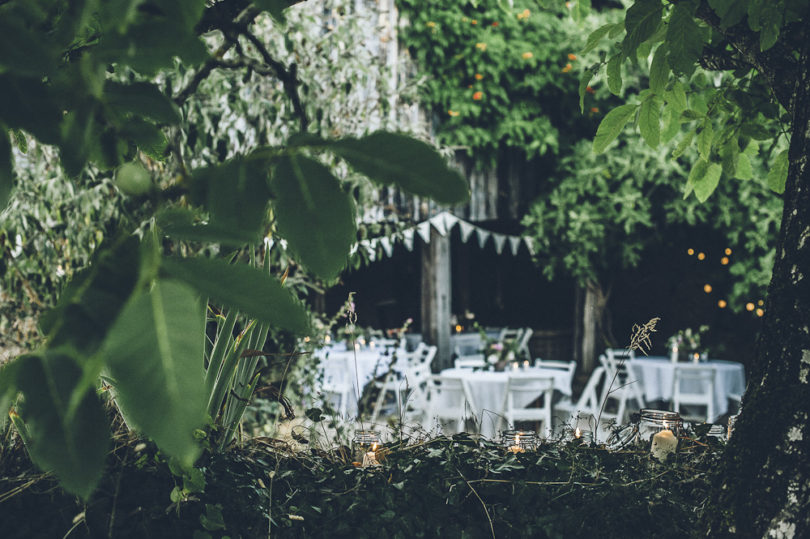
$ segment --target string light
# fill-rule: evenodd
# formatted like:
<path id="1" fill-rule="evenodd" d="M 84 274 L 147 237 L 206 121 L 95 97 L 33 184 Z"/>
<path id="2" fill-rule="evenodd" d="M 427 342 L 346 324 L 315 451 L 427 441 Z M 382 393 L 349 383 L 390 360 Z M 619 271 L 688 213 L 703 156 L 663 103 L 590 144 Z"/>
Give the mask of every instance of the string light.
<path id="1" fill-rule="evenodd" d="M 718 307 L 722 309 L 726 307 L 727 305 L 727 301 L 722 299 L 718 301 Z"/>
<path id="2" fill-rule="evenodd" d="M 460 333 L 463 329 L 463 327 L 462 326 L 457 324 L 455 327 L 455 331 L 458 333 Z"/>
<path id="3" fill-rule="evenodd" d="M 698 260 L 704 260 L 706 257 L 705 253 L 701 252 L 699 252 L 697 256 Z"/>
<path id="4" fill-rule="evenodd" d="M 761 299 L 756 303 L 760 306 L 763 306 L 764 305 L 764 301 Z"/>
<path id="5" fill-rule="evenodd" d="M 724 252 L 726 255 L 730 255 L 732 254 L 732 250 L 730 248 L 726 248 Z"/>
<path id="6" fill-rule="evenodd" d="M 722 265 L 726 265 L 729 264 L 729 260 L 730 261 L 728 257 L 724 256 L 725 257 L 722 257 L 720 261 Z"/>
<path id="7" fill-rule="evenodd" d="M 745 307 L 747 311 L 751 312 L 752 311 L 753 311 L 755 307 L 754 303 L 750 302 L 748 302 Z"/>
<path id="8" fill-rule="evenodd" d="M 756 314 L 758 317 L 762 317 L 764 315 L 764 311 L 762 308 L 758 308 L 757 310 L 756 308 Z"/>
<path id="9" fill-rule="evenodd" d="M 703 288 L 704 292 L 707 293 L 711 293 L 712 289 L 712 286 L 709 284 L 705 284 Z"/>
<path id="10" fill-rule="evenodd" d="M 690 256 L 694 255 L 695 252 L 693 248 L 689 248 L 688 250 L 687 248 L 687 254 Z"/>

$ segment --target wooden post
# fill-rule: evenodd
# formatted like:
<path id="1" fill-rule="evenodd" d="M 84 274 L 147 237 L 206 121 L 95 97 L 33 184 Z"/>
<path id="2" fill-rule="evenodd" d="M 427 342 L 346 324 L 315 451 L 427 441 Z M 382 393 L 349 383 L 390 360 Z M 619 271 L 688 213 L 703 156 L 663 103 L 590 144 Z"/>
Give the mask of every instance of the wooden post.
<path id="1" fill-rule="evenodd" d="M 433 370 L 437 371 L 451 367 L 450 326 L 451 304 L 451 268 L 450 239 L 449 234 L 442 236 L 431 226 L 430 243 L 422 246 L 421 303 L 422 332 L 423 338 L 427 343 L 438 347 L 437 355 L 433 363 Z"/>
<path id="2" fill-rule="evenodd" d="M 584 291 L 584 298 L 582 312 L 582 346 L 581 350 L 582 372 L 588 372 L 592 371 L 595 365 L 598 324 L 597 295 L 591 286 L 587 286 Z"/>

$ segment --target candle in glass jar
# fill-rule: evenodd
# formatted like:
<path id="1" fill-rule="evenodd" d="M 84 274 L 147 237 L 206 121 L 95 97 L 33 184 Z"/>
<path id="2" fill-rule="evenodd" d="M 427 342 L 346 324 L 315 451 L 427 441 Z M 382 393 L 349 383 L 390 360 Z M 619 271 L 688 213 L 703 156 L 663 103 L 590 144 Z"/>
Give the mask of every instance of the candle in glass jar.
<path id="1" fill-rule="evenodd" d="M 374 443 L 368 452 L 364 454 L 362 466 L 365 467 L 372 466 L 376 466 L 380 465 L 380 464 L 376 457 L 376 451 L 377 445 L 378 444 Z"/>
<path id="2" fill-rule="evenodd" d="M 664 429 L 653 436 L 651 446 L 651 453 L 653 457 L 662 462 L 665 461 L 668 455 L 675 452 L 677 447 L 677 439 L 672 431 L 668 429 L 665 423 Z"/>
<path id="3" fill-rule="evenodd" d="M 520 442 L 520 436 L 521 435 L 517 434 L 515 436 L 514 445 L 509 448 L 509 452 L 510 451 L 514 453 L 521 453 L 526 451 L 521 447 Z"/>

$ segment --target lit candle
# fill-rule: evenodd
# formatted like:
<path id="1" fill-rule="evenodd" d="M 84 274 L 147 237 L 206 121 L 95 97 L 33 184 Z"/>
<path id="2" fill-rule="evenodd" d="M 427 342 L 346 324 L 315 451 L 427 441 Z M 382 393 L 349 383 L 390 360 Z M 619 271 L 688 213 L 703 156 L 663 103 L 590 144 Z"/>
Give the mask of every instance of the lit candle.
<path id="1" fill-rule="evenodd" d="M 581 438 L 582 433 L 580 428 L 578 426 L 575 431 L 575 438 L 577 439 Z"/>
<path id="2" fill-rule="evenodd" d="M 369 347 L 373 349 L 373 347 L 374 349 L 376 344 L 373 340 L 369 342 Z"/>
<path id="3" fill-rule="evenodd" d="M 517 363 L 512 363 L 512 370 L 517 371 L 519 367 Z"/>
<path id="4" fill-rule="evenodd" d="M 524 360 L 523 363 L 523 367 L 524 369 L 528 369 L 530 364 L 528 360 Z"/>
<path id="5" fill-rule="evenodd" d="M 700 358 L 700 354 L 696 353 L 694 353 L 693 356 L 693 361 L 694 363 L 698 363 Z"/>
<path id="6" fill-rule="evenodd" d="M 668 455 L 676 451 L 678 441 L 673 432 L 667 428 L 667 424 L 664 422 L 664 429 L 653 436 L 651 446 L 651 453 L 653 457 L 662 462 L 665 461 Z"/>
<path id="7" fill-rule="evenodd" d="M 673 345 L 671 350 L 671 354 L 670 358 L 673 363 L 677 363 L 678 359 L 678 347 L 677 345 Z"/>
<path id="8" fill-rule="evenodd" d="M 325 343 L 329 344 L 331 341 L 331 337 L 330 335 L 326 335 L 324 339 Z"/>
<path id="9" fill-rule="evenodd" d="M 364 454 L 362 466 L 364 467 L 373 466 L 379 466 L 380 464 L 376 457 L 376 452 L 377 444 L 376 442 L 372 445 L 371 450 Z"/>
<path id="10" fill-rule="evenodd" d="M 515 438 L 514 445 L 509 448 L 510 451 L 514 453 L 518 453 L 525 452 L 525 451 L 520 445 L 520 435 L 516 433 Z"/>

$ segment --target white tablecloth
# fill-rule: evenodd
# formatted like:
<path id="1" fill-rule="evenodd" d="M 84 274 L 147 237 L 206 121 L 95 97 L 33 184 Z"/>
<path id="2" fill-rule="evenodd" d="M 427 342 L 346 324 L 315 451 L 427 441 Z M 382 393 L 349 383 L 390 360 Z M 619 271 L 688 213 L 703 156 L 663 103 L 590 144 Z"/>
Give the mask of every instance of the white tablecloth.
<path id="1" fill-rule="evenodd" d="M 539 375 L 553 379 L 555 389 L 566 395 L 571 396 L 571 373 L 566 370 L 537 368 L 531 367 L 527 369 L 510 370 L 502 372 L 480 371 L 453 368 L 443 370 L 440 375 L 462 378 L 468 382 L 473 400 L 478 413 L 478 420 L 481 420 L 481 435 L 491 438 L 495 437 L 499 416 L 502 412 L 506 388 L 507 380 L 510 374 L 515 375 L 528 374 L 534 376 Z M 525 398 L 525 402 L 516 402 L 516 406 L 526 406 L 540 396 L 539 394 L 533 397 Z"/>
<path id="2" fill-rule="evenodd" d="M 352 392 L 347 404 L 347 412 L 350 417 L 357 414 L 357 399 L 365 385 L 375 377 L 386 373 L 391 359 L 391 355 L 383 355 L 383 351 L 380 347 L 372 348 L 366 347 L 355 351 L 347 350 L 343 347 L 321 349 L 316 354 L 320 359 L 319 367 L 323 374 L 323 381 L 329 383 L 338 383 L 347 381 L 351 384 Z"/>
<path id="3" fill-rule="evenodd" d="M 646 401 L 652 401 L 659 400 L 670 401 L 672 397 L 674 370 L 677 363 L 673 363 L 670 359 L 662 357 L 645 357 L 628 361 L 628 365 L 642 384 Z M 737 362 L 718 360 L 711 360 L 697 364 L 689 363 L 689 365 L 698 365 L 707 369 L 715 368 L 716 374 L 714 396 L 715 411 L 718 416 L 726 414 L 728 410 L 728 395 L 733 394 L 742 394 L 745 389 L 745 374 L 743 365 Z"/>

